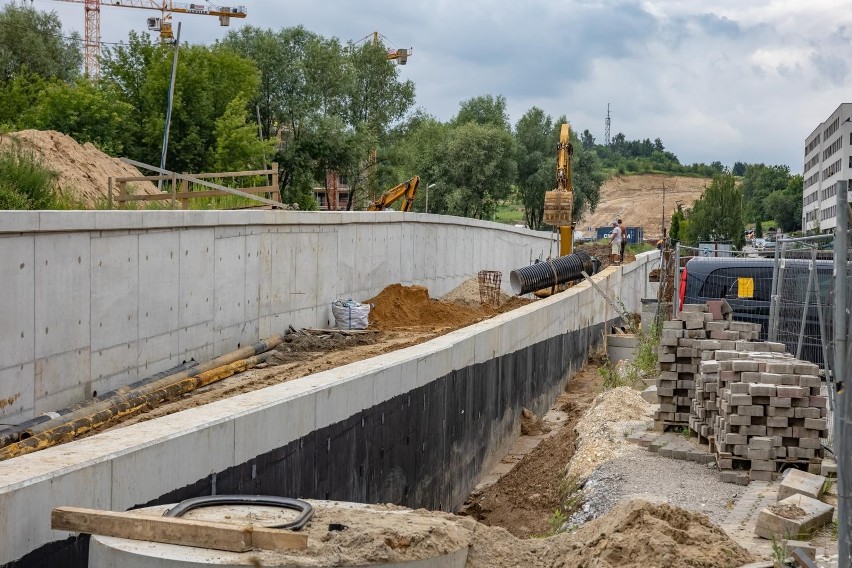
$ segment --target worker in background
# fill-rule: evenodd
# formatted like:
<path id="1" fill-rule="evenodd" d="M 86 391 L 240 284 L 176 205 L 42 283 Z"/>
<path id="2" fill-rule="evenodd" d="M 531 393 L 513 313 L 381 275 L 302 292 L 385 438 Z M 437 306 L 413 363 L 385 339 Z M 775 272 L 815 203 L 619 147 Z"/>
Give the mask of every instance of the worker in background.
<path id="1" fill-rule="evenodd" d="M 622 263 L 624 262 L 626 245 L 627 243 L 627 233 L 626 228 L 623 223 L 620 217 L 617 221 L 621 234 L 622 238 L 620 252 L 620 260 Z"/>
<path id="2" fill-rule="evenodd" d="M 619 263 L 619 257 L 621 249 L 622 236 L 620 228 L 616 220 L 611 223 L 613 228 L 610 235 L 611 245 L 611 263 L 615 264 Z"/>

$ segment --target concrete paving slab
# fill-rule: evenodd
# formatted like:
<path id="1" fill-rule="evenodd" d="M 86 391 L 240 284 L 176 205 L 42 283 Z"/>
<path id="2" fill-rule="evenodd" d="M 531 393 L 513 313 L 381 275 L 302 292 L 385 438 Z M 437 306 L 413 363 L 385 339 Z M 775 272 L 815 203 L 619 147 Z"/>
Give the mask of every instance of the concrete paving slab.
<path id="1" fill-rule="evenodd" d="M 778 498 L 779 502 L 792 495 L 798 494 L 807 496 L 818 500 L 822 495 L 826 478 L 820 475 L 816 475 L 796 469 L 789 469 L 779 485 Z"/>
<path id="2" fill-rule="evenodd" d="M 755 529 L 755 534 L 763 538 L 769 539 L 800 538 L 805 538 L 813 530 L 831 522 L 834 508 L 830 505 L 803 495 L 796 494 L 777 502 L 776 506 L 801 509 L 804 513 L 796 518 L 787 518 L 772 511 L 769 506 L 759 513 Z"/>

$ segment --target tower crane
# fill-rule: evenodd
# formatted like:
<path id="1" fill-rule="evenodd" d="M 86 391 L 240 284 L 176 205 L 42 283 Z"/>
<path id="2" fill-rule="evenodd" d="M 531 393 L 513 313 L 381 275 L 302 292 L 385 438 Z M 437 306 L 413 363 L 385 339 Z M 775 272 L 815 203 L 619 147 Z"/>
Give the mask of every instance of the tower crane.
<path id="1" fill-rule="evenodd" d="M 412 48 L 402 48 L 398 49 L 387 49 L 387 60 L 391 61 L 391 60 L 395 61 L 400 65 L 406 65 L 408 57 L 412 54 L 413 50 Z M 380 38 L 386 40 L 388 39 L 377 31 L 375 31 L 370 35 L 366 36 L 353 44 L 355 45 L 359 45 L 370 39 L 372 36 L 372 42 L 374 46 L 379 46 Z"/>
<path id="2" fill-rule="evenodd" d="M 100 50 L 100 12 L 101 6 L 107 6 L 161 11 L 161 18 L 153 17 L 147 18 L 147 26 L 150 31 L 159 31 L 161 39 L 169 39 L 173 37 L 171 18 L 171 13 L 179 13 L 218 16 L 221 26 L 229 26 L 231 18 L 246 18 L 245 6 L 228 7 L 202 3 L 182 3 L 169 0 L 54 0 L 57 1 L 84 4 L 85 23 L 84 40 L 84 58 L 86 74 L 90 77 L 95 78 L 99 77 L 99 64 L 98 57 Z"/>

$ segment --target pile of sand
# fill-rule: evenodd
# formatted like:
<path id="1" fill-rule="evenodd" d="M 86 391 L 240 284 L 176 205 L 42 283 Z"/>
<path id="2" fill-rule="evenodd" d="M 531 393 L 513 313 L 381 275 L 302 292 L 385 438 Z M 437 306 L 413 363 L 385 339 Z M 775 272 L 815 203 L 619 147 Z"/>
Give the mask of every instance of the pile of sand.
<path id="1" fill-rule="evenodd" d="M 495 313 L 485 308 L 476 308 L 430 299 L 428 290 L 421 286 L 404 286 L 400 284 L 392 284 L 380 292 L 377 296 L 366 301 L 373 306 L 369 314 L 371 327 L 382 329 L 417 327 L 442 328 L 457 328 L 466 326 L 488 317 Z"/>
<path id="2" fill-rule="evenodd" d="M 482 303 L 480 292 L 478 277 L 473 277 L 466 280 L 461 284 L 440 298 L 442 302 L 454 303 L 470 307 L 479 307 Z M 501 306 L 510 301 L 513 297 L 506 294 L 501 291 L 499 303 Z"/>
<path id="3" fill-rule="evenodd" d="M 659 567 L 674 568 L 734 568 L 754 560 L 750 553 L 735 542 L 720 528 L 712 524 L 706 515 L 691 512 L 664 504 L 652 504 L 642 500 L 634 500 L 619 505 L 604 516 L 588 523 L 572 533 L 563 533 L 550 538 L 524 540 L 518 539 L 503 529 L 477 525 L 469 551 L 466 568 L 506 568 L 520 566 L 535 568 L 633 568 Z"/>
<path id="4" fill-rule="evenodd" d="M 24 150 L 32 150 L 42 161 L 46 167 L 56 172 L 58 193 L 65 198 L 86 208 L 94 208 L 106 202 L 109 177 L 130 177 L 143 175 L 137 169 L 105 154 L 90 143 L 80 144 L 70 137 L 55 131 L 25 130 L 0 136 L 0 146 L 18 143 Z M 158 194 L 156 186 L 149 182 L 133 182 L 128 184 L 128 192 L 132 194 Z M 114 186 L 113 195 L 117 194 L 118 188 Z"/>
<path id="5" fill-rule="evenodd" d="M 628 387 L 624 386 L 605 391 L 597 396 L 589 409 L 578 422 L 575 429 L 578 437 L 577 448 L 567 471 L 568 475 L 580 480 L 586 478 L 601 464 L 615 457 L 620 449 L 628 443 L 624 435 L 627 423 L 645 420 L 650 417 L 651 407 L 638 392 Z"/>

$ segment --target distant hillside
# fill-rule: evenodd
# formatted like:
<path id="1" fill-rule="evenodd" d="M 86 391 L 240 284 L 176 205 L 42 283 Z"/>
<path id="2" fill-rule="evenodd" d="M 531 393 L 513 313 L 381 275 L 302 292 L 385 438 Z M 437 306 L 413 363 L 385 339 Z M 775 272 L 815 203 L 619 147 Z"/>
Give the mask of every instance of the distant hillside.
<path id="1" fill-rule="evenodd" d="M 586 214 L 577 224 L 577 230 L 587 232 L 590 227 L 595 228 L 608 225 L 617 218 L 621 218 L 627 226 L 642 226 L 646 239 L 658 239 L 661 235 L 661 223 L 663 216 L 663 188 L 665 184 L 665 222 L 668 230 L 671 216 L 676 207 L 676 202 L 680 201 L 685 209 L 690 207 L 701 195 L 705 187 L 711 180 L 707 178 L 686 177 L 662 174 L 642 174 L 640 175 L 616 175 L 605 182 L 601 188 L 600 200 L 597 208 L 593 214 Z"/>

